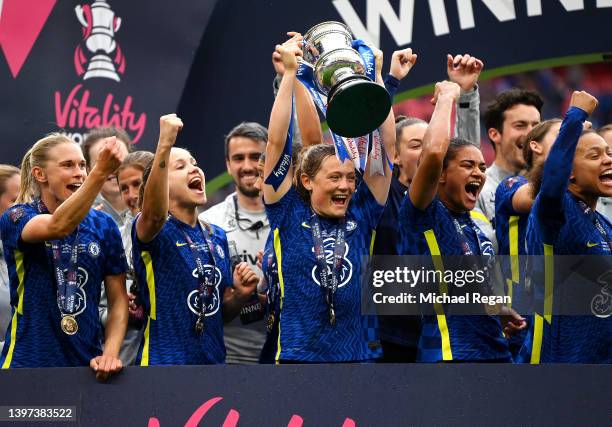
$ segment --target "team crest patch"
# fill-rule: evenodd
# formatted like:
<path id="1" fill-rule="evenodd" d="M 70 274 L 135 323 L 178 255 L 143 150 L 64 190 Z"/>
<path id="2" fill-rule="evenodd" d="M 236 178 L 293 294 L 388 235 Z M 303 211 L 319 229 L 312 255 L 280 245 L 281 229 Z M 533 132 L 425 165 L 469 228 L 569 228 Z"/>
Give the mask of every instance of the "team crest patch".
<path id="1" fill-rule="evenodd" d="M 10 220 L 14 223 L 16 223 L 25 215 L 25 211 L 22 207 L 18 207 L 10 210 L 9 215 Z"/>
<path id="2" fill-rule="evenodd" d="M 225 258 L 225 254 L 223 249 L 218 243 L 216 246 L 216 250 L 220 258 L 223 259 Z"/>
<path id="3" fill-rule="evenodd" d="M 351 220 L 348 220 L 346 224 L 346 231 L 352 231 L 356 229 L 357 228 L 357 224 L 355 221 Z"/>
<path id="4" fill-rule="evenodd" d="M 91 256 L 95 258 L 99 256 L 100 252 L 100 247 L 98 243 L 96 242 L 91 242 L 88 246 L 88 252 Z"/>

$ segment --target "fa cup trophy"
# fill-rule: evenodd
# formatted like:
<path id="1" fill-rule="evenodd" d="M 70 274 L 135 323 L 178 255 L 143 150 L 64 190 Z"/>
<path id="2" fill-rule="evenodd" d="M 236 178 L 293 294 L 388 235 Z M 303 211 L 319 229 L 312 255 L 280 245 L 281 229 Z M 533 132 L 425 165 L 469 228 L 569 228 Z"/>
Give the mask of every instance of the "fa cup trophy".
<path id="1" fill-rule="evenodd" d="M 304 36 L 303 59 L 314 68 L 314 80 L 317 90 L 327 96 L 327 123 L 333 132 L 344 137 L 351 138 L 367 135 L 382 124 L 388 115 L 391 107 L 390 97 L 386 89 L 373 81 L 368 75 L 374 76 L 375 62 L 372 54 L 368 64 L 359 52 L 353 48 L 353 38 L 347 26 L 338 22 L 325 22 L 311 28 Z"/>
<path id="2" fill-rule="evenodd" d="M 99 77 L 120 81 L 120 79 L 110 55 L 117 47 L 114 36 L 119 29 L 121 24 L 121 18 L 116 17 L 106 0 L 96 0 L 90 5 L 85 6 L 77 5 L 75 8 L 76 15 L 84 29 L 86 37 L 85 44 L 88 50 L 94 54 L 89 63 L 84 79 Z"/>

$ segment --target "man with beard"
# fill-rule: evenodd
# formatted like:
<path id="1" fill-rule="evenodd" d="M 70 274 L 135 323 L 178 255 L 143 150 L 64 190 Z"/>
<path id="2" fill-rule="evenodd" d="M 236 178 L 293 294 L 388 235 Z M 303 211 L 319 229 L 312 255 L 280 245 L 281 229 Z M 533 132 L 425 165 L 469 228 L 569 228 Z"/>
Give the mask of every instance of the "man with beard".
<path id="1" fill-rule="evenodd" d="M 236 186 L 236 192 L 232 193 L 222 202 L 208 209 L 199 216 L 200 221 L 219 226 L 226 232 L 233 266 L 239 262 L 246 261 L 261 278 L 261 272 L 256 264 L 258 251 L 263 250 L 270 228 L 259 191 L 255 186 L 258 175 L 257 167 L 260 156 L 265 150 L 268 137 L 267 129 L 258 123 L 247 122 L 240 124 L 231 130 L 225 139 L 226 167 Z M 264 309 L 255 292 L 251 299 L 242 309 L 240 313 L 233 321 L 225 325 L 224 338 L 227 352 L 226 363 L 258 363 L 259 355 L 265 339 Z"/>
<path id="2" fill-rule="evenodd" d="M 522 145 L 526 136 L 534 126 L 541 122 L 540 114 L 543 104 L 541 97 L 536 92 L 520 89 L 513 89 L 500 93 L 488 107 L 484 115 L 485 126 L 488 136 L 495 151 L 495 159 L 492 165 L 487 168 L 486 175 L 486 181 L 480 194 L 474 210 L 483 213 L 493 227 L 482 229 L 489 239 L 496 245 L 495 234 L 495 194 L 497 187 L 501 181 L 510 176 L 518 174 L 525 166 L 525 161 L 522 154 Z"/>

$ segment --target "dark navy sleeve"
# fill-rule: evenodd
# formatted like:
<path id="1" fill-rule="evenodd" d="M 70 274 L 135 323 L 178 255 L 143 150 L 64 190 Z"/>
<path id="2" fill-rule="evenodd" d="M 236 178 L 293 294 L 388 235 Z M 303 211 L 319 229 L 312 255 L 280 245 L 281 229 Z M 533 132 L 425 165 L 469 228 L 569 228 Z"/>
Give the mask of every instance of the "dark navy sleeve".
<path id="1" fill-rule="evenodd" d="M 285 221 L 289 216 L 288 214 L 295 204 L 302 202 L 300 196 L 293 186 L 291 187 L 281 199 L 271 204 L 266 203 L 265 206 L 266 213 L 270 223 L 271 229 L 279 228 L 282 227 Z"/>
<path id="2" fill-rule="evenodd" d="M 420 252 L 415 245 L 415 240 L 414 235 L 426 216 L 433 216 L 436 202 L 436 197 L 425 210 L 420 210 L 414 206 L 408 194 L 403 199 L 400 209 L 398 222 L 400 238 L 397 249 L 399 255 L 420 255 Z"/>
<path id="3" fill-rule="evenodd" d="M 121 274 L 126 272 L 128 268 L 126 258 L 125 250 L 122 242 L 121 235 L 117 226 L 110 216 L 106 216 L 103 223 L 105 228 L 104 233 L 104 242 L 105 264 L 103 272 L 104 276 L 116 275 Z"/>
<path id="4" fill-rule="evenodd" d="M 389 74 L 385 77 L 384 84 L 384 85 L 390 96 L 391 100 L 392 104 L 393 103 L 393 99 L 395 96 L 398 90 L 400 85 L 400 82 L 401 81 Z"/>
<path id="5" fill-rule="evenodd" d="M 362 181 L 359 185 L 351 200 L 352 205 L 356 208 L 355 216 L 364 220 L 369 230 L 370 229 L 375 229 L 378 225 L 378 223 L 384 210 L 384 206 L 379 204 L 370 190 L 365 181 Z"/>
<path id="6" fill-rule="evenodd" d="M 27 244 L 22 241 L 21 236 L 23 230 L 25 226 L 32 218 L 38 214 L 37 210 L 33 206 L 25 204 L 16 205 L 8 209 L 2 216 L 0 220 L 0 234 L 2 238 L 5 254 L 15 249 L 23 249 Z"/>
<path id="7" fill-rule="evenodd" d="M 536 214 L 540 219 L 545 218 L 558 218 L 562 216 L 562 211 L 563 201 L 572 169 L 575 151 L 581 134 L 583 129 L 583 124 L 587 117 L 587 113 L 581 109 L 576 107 L 571 107 L 566 114 L 561 126 L 559 133 L 551 149 L 544 166 L 541 189 L 539 194 L 540 202 L 535 205 L 536 210 Z"/>
<path id="8" fill-rule="evenodd" d="M 495 196 L 495 207 L 496 215 L 500 214 L 509 215 L 521 215 L 513 207 L 512 201 L 515 193 L 524 185 L 527 184 L 527 180 L 521 176 L 514 176 L 505 179 L 498 185 Z"/>
<path id="9" fill-rule="evenodd" d="M 133 261 L 140 255 L 138 253 L 141 251 L 147 251 L 151 252 L 156 250 L 160 247 L 162 236 L 167 232 L 168 222 L 167 220 L 162 228 L 152 241 L 145 243 L 139 240 L 137 233 L 137 222 L 140 217 L 141 213 L 138 213 L 133 221 L 132 232 L 131 231 L 132 243 L 132 253 L 138 255 L 133 257 Z"/>

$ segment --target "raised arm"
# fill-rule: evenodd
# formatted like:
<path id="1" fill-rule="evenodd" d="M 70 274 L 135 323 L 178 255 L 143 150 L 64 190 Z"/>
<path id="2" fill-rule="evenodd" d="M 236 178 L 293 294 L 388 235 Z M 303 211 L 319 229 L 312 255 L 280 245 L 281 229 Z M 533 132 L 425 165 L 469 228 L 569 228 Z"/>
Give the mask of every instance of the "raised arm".
<path id="1" fill-rule="evenodd" d="M 393 99 L 398 91 L 401 80 L 405 78 L 416 63 L 418 55 L 413 53 L 411 48 L 406 48 L 408 49 L 398 50 L 393 52 L 390 66 L 390 70 L 384 82 L 384 85 L 391 97 L 393 104 Z"/>
<path id="2" fill-rule="evenodd" d="M 72 233 L 88 213 L 96 197 L 100 191 L 108 176 L 112 174 L 119 166 L 123 158 L 120 144 L 114 136 L 105 140 L 103 148 L 100 152 L 98 160 L 94 168 L 84 181 L 81 187 L 58 207 L 52 214 L 37 215 L 26 224 L 22 231 L 21 238 L 24 242 L 33 243 L 64 238 Z"/>
<path id="3" fill-rule="evenodd" d="M 176 141 L 177 135 L 183 126 L 182 120 L 173 114 L 160 117 L 160 136 L 149 176 L 145 185 L 143 197 L 141 214 L 136 223 L 136 228 L 138 239 L 145 243 L 152 241 L 161 230 L 167 220 L 169 200 L 168 172 L 170 152 Z"/>
<path id="4" fill-rule="evenodd" d="M 305 86 L 300 81 L 294 85 L 295 91 L 295 104 L 297 116 L 297 121 L 299 128 L 303 147 L 306 148 L 310 146 L 319 144 L 323 142 L 323 135 L 319 118 L 315 104 Z"/>
<path id="5" fill-rule="evenodd" d="M 266 147 L 266 157 L 264 166 L 264 202 L 271 204 L 276 202 L 284 196 L 292 185 L 293 171 L 290 158 L 282 160 L 287 167 L 274 170 L 283 153 L 289 127 L 291 121 L 292 101 L 293 90 L 295 86 L 298 63 L 297 57 L 303 54 L 298 45 L 301 38 L 296 36 L 282 45 L 277 46 L 277 51 L 281 56 L 285 70 L 271 113 L 268 129 L 268 143 Z M 284 179 L 276 191 L 273 186 L 265 183 L 267 179 L 272 173 L 284 175 Z"/>
<path id="6" fill-rule="evenodd" d="M 457 104 L 457 117 L 454 134 L 460 138 L 470 141 L 476 144 L 480 148 L 480 100 L 477 83 L 480 74 L 484 66 L 482 61 L 467 54 L 454 56 L 447 55 L 447 72 L 449 80 L 458 84 L 461 88 L 461 92 Z"/>
<path id="7" fill-rule="evenodd" d="M 565 116 L 561 125 L 559 133 L 553 145 L 545 162 L 539 196 L 542 200 L 538 205 L 538 216 L 551 217 L 558 216 L 562 211 L 562 201 L 567 188 L 573 165 L 573 161 L 578 141 L 583 129 L 583 124 L 589 114 L 593 112 L 598 103 L 597 99 L 584 91 L 574 91 L 571 98 L 570 107 Z"/>
<path id="8" fill-rule="evenodd" d="M 390 108 L 388 116 L 380 127 L 380 134 L 382 142 L 387 158 L 383 157 L 384 175 L 376 174 L 371 174 L 372 157 L 375 153 L 374 150 L 371 151 L 368 160 L 364 177 L 364 181 L 375 198 L 380 205 L 385 205 L 388 196 L 392 173 L 387 159 L 393 159 L 395 156 L 395 119 L 393 109 Z M 376 64 L 376 83 L 384 87 L 384 83 L 381 72 L 383 61 L 383 54 L 381 50 L 371 47 L 375 56 Z"/>
<path id="9" fill-rule="evenodd" d="M 435 197 L 443 167 L 443 163 L 450 141 L 450 124 L 453 105 L 459 95 L 460 87 L 455 83 L 444 81 L 436 84 L 434 96 L 432 100 L 435 104 L 435 108 L 423 140 L 423 146 L 420 160 L 409 190 L 410 201 L 417 208 L 423 210 L 429 206 Z"/>

